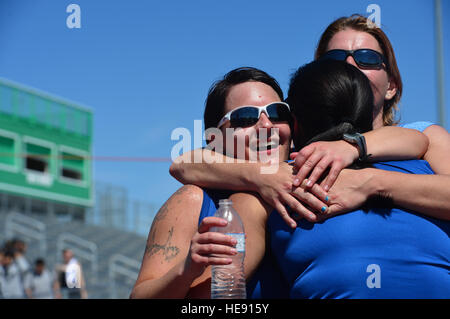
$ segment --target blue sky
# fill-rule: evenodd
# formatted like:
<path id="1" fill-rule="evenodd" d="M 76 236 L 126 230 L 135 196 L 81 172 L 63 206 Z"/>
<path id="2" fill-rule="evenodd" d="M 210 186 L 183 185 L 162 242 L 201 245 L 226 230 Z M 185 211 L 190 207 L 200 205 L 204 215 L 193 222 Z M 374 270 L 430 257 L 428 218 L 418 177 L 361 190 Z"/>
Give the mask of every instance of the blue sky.
<path id="1" fill-rule="evenodd" d="M 102 0 L 0 0 L 0 76 L 87 105 L 94 113 L 94 156 L 146 157 L 170 157 L 171 148 L 177 143 L 169 138 L 176 127 L 185 127 L 193 131 L 194 119 L 202 119 L 204 103 L 210 85 L 228 71 L 238 66 L 253 66 L 263 69 L 275 77 L 286 93 L 290 74 L 299 66 L 310 61 L 320 35 L 329 23 L 338 17 L 358 13 L 366 14 L 366 8 L 373 2 L 381 7 L 381 24 L 393 44 L 404 85 L 401 112 L 402 123 L 422 120 L 437 121 L 436 93 L 434 19 L 433 0 L 380 1 L 318 1 L 281 0 L 277 1 L 249 0 L 206 1 Z M 139 199 L 159 206 L 181 185 L 168 174 L 170 163 L 99 161 L 94 163 L 95 179 L 127 187 L 131 198 Z M 443 0 L 443 7 L 446 101 L 450 104 L 450 2 Z M 66 8 L 72 2 L 81 7 L 81 29 L 69 29 L 66 25 Z M 450 124 L 450 115 L 448 110 L 446 122 Z"/>

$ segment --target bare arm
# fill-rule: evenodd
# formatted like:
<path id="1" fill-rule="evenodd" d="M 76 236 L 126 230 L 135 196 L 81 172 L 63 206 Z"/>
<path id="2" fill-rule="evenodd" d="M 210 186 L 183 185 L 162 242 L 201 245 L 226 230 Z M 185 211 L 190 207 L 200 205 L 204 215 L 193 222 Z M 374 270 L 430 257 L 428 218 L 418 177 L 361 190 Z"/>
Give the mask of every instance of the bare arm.
<path id="1" fill-rule="evenodd" d="M 308 188 L 316 183 L 329 166 L 330 170 L 325 179 L 320 183 L 326 192 L 332 186 L 341 170 L 355 162 L 359 156 L 358 150 L 355 146 L 344 141 L 335 141 L 333 142 L 319 142 L 313 143 L 303 148 L 298 154 L 295 159 L 295 165 L 299 170 L 294 185 L 299 186 L 305 178 L 308 178 L 307 184 Z M 367 154 L 371 154 L 371 161 L 415 159 L 422 158 L 428 149 L 429 142 L 427 137 L 419 131 L 405 128 L 404 127 L 384 127 L 364 133 L 367 146 Z"/>
<path id="2" fill-rule="evenodd" d="M 450 164 L 450 135 L 441 127 L 434 125 L 424 131 L 430 141 L 428 149 L 424 157 L 429 163 L 436 175 L 429 175 L 409 174 L 375 169 L 371 168 L 357 171 L 343 170 L 335 184 L 330 190 L 329 194 L 325 193 L 320 187 L 314 187 L 312 190 L 317 197 L 324 198 L 328 195 L 330 207 L 325 215 L 330 216 L 352 210 L 358 207 L 371 196 L 380 194 L 392 198 L 395 205 L 433 217 L 445 220 L 450 220 Z"/>
<path id="3" fill-rule="evenodd" d="M 233 254 L 233 242 L 231 237 L 222 234 L 208 232 L 210 227 L 222 225 L 223 220 L 213 217 L 208 217 L 203 220 L 200 226 L 197 225 L 202 202 L 202 190 L 192 185 L 186 185 L 179 189 L 160 209 L 153 222 L 149 235 L 139 275 L 130 297 L 135 298 L 183 298 L 187 296 L 192 297 L 209 297 L 209 271 L 205 270 L 208 265 L 215 264 L 225 264 L 230 262 L 224 258 L 208 258 L 209 253 Z"/>
<path id="4" fill-rule="evenodd" d="M 219 153 L 213 152 L 216 159 L 214 163 L 208 163 L 205 159 L 205 152 L 210 152 L 203 149 L 197 149 L 186 153 L 177 158 L 170 167 L 169 171 L 171 175 L 183 184 L 193 184 L 202 187 L 206 187 L 216 189 L 226 189 L 238 191 L 257 191 L 257 186 L 255 182 L 255 177 L 259 174 L 262 164 L 248 161 L 238 163 L 235 159 L 226 156 Z"/>
<path id="5" fill-rule="evenodd" d="M 430 142 L 428 149 L 424 157 L 429 163 L 436 175 L 432 175 L 386 174 L 391 172 L 380 172 L 375 181 L 381 189 L 381 191 L 391 195 L 395 203 L 400 206 L 440 219 L 450 220 L 450 134 L 443 128 L 437 125 L 433 125 L 424 130 L 424 133 L 428 138 Z"/>
<path id="6" fill-rule="evenodd" d="M 198 149 L 184 154 L 175 160 L 170 169 L 170 174 L 183 183 L 190 183 L 205 187 L 258 192 L 264 200 L 278 211 L 287 224 L 296 228 L 296 222 L 288 213 L 285 206 L 291 207 L 299 216 L 313 222 L 318 220 L 313 211 L 319 211 L 323 208 L 328 208 L 326 202 L 305 192 L 301 194 L 292 194 L 292 185 L 299 185 L 302 179 L 314 169 L 310 177 L 312 186 L 327 167 L 331 166 L 330 173 L 323 183 L 332 185 L 338 174 L 343 168 L 353 163 L 358 157 L 358 151 L 354 146 L 344 141 L 336 141 L 334 142 L 319 142 L 311 144 L 302 150 L 296 160 L 299 170 L 296 181 L 291 168 L 284 163 L 280 163 L 280 168 L 276 174 L 261 174 L 264 164 L 247 162 L 238 164 L 235 160 L 220 154 L 215 154 L 216 163 L 207 163 L 204 159 L 204 150 Z M 384 127 L 364 134 L 367 140 L 368 152 L 373 155 L 374 159 L 386 159 L 392 157 L 396 157 L 401 159 L 422 157 L 428 145 L 428 140 L 426 136 L 416 130 L 394 127 Z"/>
<path id="7" fill-rule="evenodd" d="M 189 247 L 189 239 L 193 237 L 196 229 L 195 216 L 198 218 L 198 214 L 201 206 L 201 198 L 196 200 L 195 196 L 201 196 L 199 192 L 189 186 L 184 186 L 171 196 L 167 202 L 161 207 L 154 219 L 149 233 L 140 271 L 137 280 L 130 297 L 133 298 L 184 298 L 196 276 L 184 273 L 185 255 L 186 257 Z M 183 204 L 193 210 L 195 209 L 197 213 L 191 214 L 181 214 Z"/>
<path id="8" fill-rule="evenodd" d="M 329 209 L 319 217 L 322 220 L 340 214 L 354 210 L 360 207 L 372 196 L 381 195 L 392 199 L 394 205 L 408 209 L 436 218 L 446 220 L 450 220 L 450 204 L 448 200 L 449 193 L 448 189 L 450 185 L 450 176 L 446 175 L 419 175 L 388 171 L 372 168 L 368 168 L 360 170 L 344 169 L 339 176 L 336 182 L 328 193 L 323 191 L 316 183 L 311 190 L 316 196 L 323 198 L 328 197 Z M 300 193 L 301 187 L 295 191 Z"/>

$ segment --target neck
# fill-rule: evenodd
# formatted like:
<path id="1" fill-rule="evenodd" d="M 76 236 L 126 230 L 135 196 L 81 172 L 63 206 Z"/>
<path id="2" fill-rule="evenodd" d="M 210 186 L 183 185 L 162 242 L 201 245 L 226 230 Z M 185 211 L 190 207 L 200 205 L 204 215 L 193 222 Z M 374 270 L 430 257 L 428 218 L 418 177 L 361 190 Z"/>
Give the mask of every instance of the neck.
<path id="1" fill-rule="evenodd" d="M 383 113 L 379 111 L 377 115 L 374 115 L 373 123 L 372 125 L 374 130 L 380 128 L 384 126 L 383 121 Z"/>

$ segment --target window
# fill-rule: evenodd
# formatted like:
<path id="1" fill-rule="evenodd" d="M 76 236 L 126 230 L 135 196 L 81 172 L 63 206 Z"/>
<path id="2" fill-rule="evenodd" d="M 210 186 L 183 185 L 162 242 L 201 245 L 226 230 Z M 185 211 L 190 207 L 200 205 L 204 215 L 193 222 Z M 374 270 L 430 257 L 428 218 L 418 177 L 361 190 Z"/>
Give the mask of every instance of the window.
<path id="1" fill-rule="evenodd" d="M 0 136 L 0 164 L 12 166 L 16 165 L 15 164 L 15 141 L 13 138 L 2 136 Z"/>
<path id="2" fill-rule="evenodd" d="M 51 152 L 50 148 L 44 147 L 29 143 L 26 144 L 25 167 L 26 169 L 42 173 L 49 173 L 49 163 Z"/>
<path id="3" fill-rule="evenodd" d="M 81 156 L 72 154 L 68 152 L 61 152 L 61 176 L 67 178 L 74 180 L 82 181 L 84 177 L 83 175 L 85 163 L 85 159 Z"/>

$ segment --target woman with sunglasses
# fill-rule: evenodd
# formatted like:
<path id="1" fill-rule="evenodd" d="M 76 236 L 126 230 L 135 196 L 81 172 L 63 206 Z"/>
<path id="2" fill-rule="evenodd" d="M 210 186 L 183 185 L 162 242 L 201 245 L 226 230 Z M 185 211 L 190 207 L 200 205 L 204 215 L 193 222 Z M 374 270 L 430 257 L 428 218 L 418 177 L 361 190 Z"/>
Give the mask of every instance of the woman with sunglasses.
<path id="1" fill-rule="evenodd" d="M 210 265 L 230 264 L 230 259 L 210 257 L 210 253 L 230 255 L 236 254 L 234 238 L 222 234 L 209 232 L 209 228 L 216 226 L 224 226 L 223 220 L 212 216 L 218 206 L 219 199 L 230 197 L 234 201 L 235 197 L 228 191 L 221 192 L 205 190 L 193 185 L 185 185 L 172 195 L 159 211 L 152 224 L 139 275 L 130 298 L 174 298 L 193 297 L 210 298 Z M 275 152 L 280 161 L 285 161 L 288 157 L 291 140 L 291 131 L 290 124 L 292 119 L 288 104 L 282 102 L 283 94 L 276 80 L 261 70 L 250 68 L 240 68 L 231 71 L 211 87 L 207 97 L 204 118 L 205 128 L 215 128 L 220 125 L 210 143 L 216 142 L 220 138 L 225 152 L 247 160 L 253 157 L 257 160 Z M 265 219 L 251 214 L 241 215 L 246 232 L 246 252 L 245 265 L 246 277 L 250 276 L 264 254 L 264 240 Z M 227 144 L 225 131 L 231 128 L 231 118 L 234 122 L 233 110 L 239 109 L 250 117 L 257 113 L 258 119 L 233 132 L 233 140 L 244 145 L 244 153 L 235 152 L 234 145 Z M 236 203 L 234 207 L 239 210 L 240 204 Z M 224 134 L 216 134 L 219 129 Z"/>
<path id="2" fill-rule="evenodd" d="M 429 141 L 429 145 L 423 157 L 428 161 L 436 174 L 431 176 L 407 175 L 379 170 L 367 176 L 361 176 L 348 172 L 341 175 L 339 186 L 330 190 L 343 168 L 349 166 L 356 160 L 405 159 L 395 151 L 396 140 L 412 147 L 418 137 L 395 125 L 395 114 L 402 90 L 402 83 L 392 47 L 385 33 L 364 16 L 355 15 L 348 18 L 341 18 L 331 23 L 321 37 L 315 55 L 316 59 L 325 59 L 344 60 L 356 66 L 369 78 L 374 95 L 373 124 L 374 130 L 363 134 L 367 143 L 367 150 L 360 138 L 350 139 L 346 142 L 316 142 L 291 155 L 298 171 L 296 176 L 291 175 L 289 169 L 282 165 L 279 173 L 272 176 L 259 174 L 259 164 L 251 165 L 238 164 L 234 165 L 208 163 L 192 164 L 191 159 L 203 151 L 198 150 L 185 154 L 171 166 L 170 173 L 181 182 L 195 184 L 204 187 L 225 188 L 258 192 L 266 202 L 277 209 L 287 223 L 294 227 L 296 223 L 287 212 L 285 205 L 291 208 L 296 214 L 296 219 L 305 218 L 310 221 L 318 221 L 357 207 L 375 192 L 389 194 L 397 205 L 418 211 L 423 214 L 442 219 L 450 219 L 450 203 L 447 199 L 450 195 L 450 163 L 446 158 L 450 152 L 450 136 L 445 129 L 427 122 L 412 123 L 404 126 L 424 133 Z M 369 180 L 376 184 L 368 194 L 368 189 L 354 185 L 365 185 Z M 322 177 L 320 185 L 315 184 Z M 321 213 L 318 218 L 316 211 Z"/>
<path id="3" fill-rule="evenodd" d="M 326 195 L 320 190 L 322 194 L 315 193 L 320 199 L 327 195 L 330 200 L 329 204 L 334 207 L 328 209 L 325 215 L 329 216 L 347 211 L 359 205 L 357 198 L 369 198 L 374 192 L 389 194 L 396 205 L 419 212 L 426 215 L 446 220 L 450 220 L 450 162 L 448 158 L 450 151 L 450 135 L 444 128 L 429 122 L 417 122 L 404 125 L 404 127 L 418 130 L 424 133 L 429 141 L 429 146 L 423 158 L 428 161 L 436 175 L 415 175 L 390 172 L 378 170 L 367 176 L 351 174 L 341 176 L 341 181 L 334 191 Z M 338 19 L 329 25 L 320 38 L 315 55 L 315 59 L 329 59 L 345 61 L 357 67 L 369 78 L 374 96 L 373 123 L 373 129 L 396 126 L 395 114 L 402 94 L 402 81 L 392 46 L 385 33 L 370 20 L 360 15 L 354 15 Z M 321 154 L 311 155 L 311 148 L 302 150 L 295 160 L 295 165 L 300 168 L 294 185 L 299 185 L 310 173 L 307 189 L 311 189 L 323 171 L 317 167 L 327 165 L 318 165 Z M 331 186 L 331 182 L 335 182 L 335 176 L 330 174 L 320 185 L 326 192 Z M 370 181 L 372 186 L 371 190 L 360 186 L 357 192 L 348 192 L 350 186 L 353 190 L 356 185 L 366 185 Z M 309 167 L 316 165 L 311 174 Z M 311 165 L 304 165 L 307 159 Z"/>

